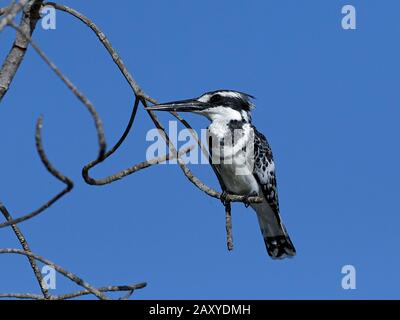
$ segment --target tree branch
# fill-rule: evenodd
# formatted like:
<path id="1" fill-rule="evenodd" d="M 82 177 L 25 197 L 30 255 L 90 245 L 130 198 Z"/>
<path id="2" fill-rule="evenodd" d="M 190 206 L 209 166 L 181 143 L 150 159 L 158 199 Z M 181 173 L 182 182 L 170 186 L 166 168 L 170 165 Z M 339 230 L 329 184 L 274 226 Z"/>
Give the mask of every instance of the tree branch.
<path id="1" fill-rule="evenodd" d="M 147 283 L 140 283 L 139 284 L 129 285 L 115 286 L 101 287 L 96 289 L 100 292 L 126 292 L 128 293 L 118 299 L 123 300 L 128 299 L 134 292 L 136 290 L 146 287 Z M 43 296 L 35 294 L 29 293 L 4 293 L 0 294 L 0 298 L 11 298 L 26 299 L 43 300 Z M 56 295 L 50 296 L 50 300 L 65 300 L 87 295 L 92 294 L 89 290 L 82 290 L 76 292 L 60 295 Z"/>
<path id="2" fill-rule="evenodd" d="M 92 21 L 74 9 L 51 2 L 45 4 L 67 13 L 80 20 L 92 30 L 106 49 L 128 83 L 136 98 L 128 124 L 122 135 L 114 146 L 107 152 L 106 141 L 102 122 L 94 106 L 46 55 L 32 39 L 31 36 L 40 17 L 39 12 L 44 0 L 21 0 L 17 3 L 13 2 L 7 8 L 0 8 L 0 32 L 7 25 L 13 27 L 17 32 L 15 41 L 0 70 L 0 102 L 7 92 L 12 81 L 24 57 L 29 43 L 42 59 L 64 83 L 68 88 L 86 107 L 93 118 L 97 134 L 99 149 L 97 158 L 85 166 L 81 172 L 87 184 L 102 185 L 111 183 L 135 172 L 166 160 L 176 158 L 179 166 L 190 182 L 208 195 L 222 200 L 225 206 L 228 250 L 233 250 L 231 212 L 231 202 L 261 202 L 263 198 L 227 194 L 224 184 L 211 160 L 210 163 L 224 192 L 220 193 L 209 187 L 196 177 L 180 157 L 194 148 L 192 146 L 178 152 L 155 113 L 147 110 L 148 114 L 156 127 L 162 132 L 162 136 L 169 148 L 169 154 L 161 157 L 142 162 L 103 179 L 94 179 L 89 176 L 89 170 L 109 157 L 121 146 L 131 130 L 140 102 L 146 109 L 148 102 L 157 104 L 157 101 L 145 93 L 131 75 L 122 60 L 105 35 Z M 17 249 L 0 249 L 0 254 L 19 254 L 27 257 L 38 281 L 43 295 L 39 295 L 28 293 L 10 293 L 0 294 L 0 298 L 7 297 L 37 299 L 68 299 L 89 294 L 93 294 L 100 299 L 108 299 L 104 292 L 120 291 L 128 293 L 120 299 L 128 299 L 133 291 L 145 287 L 145 283 L 128 286 L 113 286 L 96 288 L 70 272 L 42 257 L 32 253 L 26 240 L 16 224 L 34 217 L 43 212 L 67 193 L 73 188 L 73 182 L 52 166 L 44 151 L 41 137 L 42 119 L 40 116 L 36 128 L 36 148 L 45 167 L 55 178 L 66 184 L 66 188 L 38 209 L 14 220 L 4 205 L 0 203 L 0 210 L 8 221 L 0 224 L 0 228 L 11 226 L 22 246 L 23 250 Z M 85 289 L 84 290 L 57 296 L 50 295 L 44 286 L 42 276 L 36 262 L 40 261 L 51 266 L 60 273 Z M 175 112 L 171 112 L 191 133 L 204 153 L 208 154 L 205 147 L 198 138 L 196 133 L 186 121 Z M 23 8 L 23 13 L 19 27 L 13 21 L 16 16 Z"/>
<path id="3" fill-rule="evenodd" d="M 6 227 L 12 225 L 25 221 L 34 217 L 38 215 L 43 212 L 56 202 L 66 194 L 72 190 L 73 186 L 73 182 L 67 177 L 62 174 L 51 164 L 46 155 L 43 146 L 41 135 L 42 121 L 42 117 L 40 117 L 37 122 L 36 129 L 35 139 L 36 143 L 36 148 L 42 162 L 48 171 L 57 179 L 66 184 L 66 188 L 36 210 L 19 218 L 13 219 L 6 222 L 0 224 L 0 228 Z M 0 211 L 5 209 L 4 205 L 0 201 Z"/>
<path id="4" fill-rule="evenodd" d="M 23 8 L 28 2 L 30 0 L 21 0 L 15 4 L 14 0 L 8 7 L 4 8 L 0 8 L 0 15 L 6 14 L 5 15 L 0 21 L 0 32 L 11 22 L 13 21 L 16 16 Z"/>
<path id="5" fill-rule="evenodd" d="M 143 91 L 138 84 L 134 79 L 126 67 L 124 63 L 119 55 L 116 50 L 115 50 L 106 36 L 98 27 L 92 20 L 85 16 L 81 13 L 71 8 L 64 5 L 58 4 L 54 2 L 47 2 L 43 5 L 47 6 L 51 6 L 58 10 L 65 12 L 73 16 L 78 19 L 91 29 L 95 34 L 99 40 L 107 50 L 115 64 L 116 64 L 135 94 L 135 95 L 143 98 L 154 103 L 156 101 L 150 97 L 145 93 Z"/>
<path id="6" fill-rule="evenodd" d="M 43 282 L 43 278 L 34 258 L 27 256 L 29 257 L 27 257 L 37 280 L 40 288 L 45 299 L 49 299 L 49 294 L 47 288 L 44 287 Z M 24 251 L 29 252 L 31 252 L 29 245 L 21 230 L 19 229 L 17 225 L 13 224 L 12 223 L 12 228 L 22 247 Z M 12 222 L 12 220 L 13 220 L 11 215 L 5 207 L 0 203 L 0 210 L 8 222 Z"/>
<path id="7" fill-rule="evenodd" d="M 63 74 L 60 70 L 46 55 L 39 47 L 31 38 L 31 37 L 23 32 L 23 30 L 12 22 L 11 21 L 10 25 L 29 42 L 42 59 L 55 73 L 64 83 L 70 90 L 86 107 L 93 118 L 98 137 L 99 151 L 98 158 L 102 158 L 106 150 L 106 144 L 104 131 L 102 123 L 97 111 L 93 105 L 85 95 L 79 91 L 77 87 Z"/>
<path id="8" fill-rule="evenodd" d="M 18 249 L 9 248 L 0 249 L 0 254 L 14 254 L 23 255 L 34 259 L 40 261 L 45 264 L 54 268 L 58 272 L 78 285 L 87 290 L 85 290 L 59 296 L 51 296 L 51 299 L 56 299 L 60 300 L 67 299 L 89 294 L 93 294 L 97 297 L 102 300 L 109 300 L 109 298 L 103 294 L 103 292 L 118 291 L 126 291 L 133 292 L 134 290 L 143 288 L 148 284 L 144 283 L 140 283 L 135 285 L 127 286 L 112 286 L 108 287 L 96 288 L 91 285 L 76 275 L 51 261 L 40 256 L 34 253 Z M 5 293 L 0 295 L 0 297 L 16 297 L 17 295 L 21 298 L 29 298 L 38 299 L 40 295 L 26 294 Z"/>
<path id="9" fill-rule="evenodd" d="M 156 100 L 145 93 L 134 79 L 126 67 L 124 63 L 106 36 L 95 23 L 81 13 L 73 9 L 63 5 L 52 2 L 46 2 L 44 6 L 52 6 L 56 9 L 68 13 L 81 21 L 92 30 L 108 52 L 137 97 L 139 97 L 143 105 L 146 107 L 148 101 L 152 103 L 157 103 Z M 178 157 L 178 163 L 186 177 L 198 188 L 210 196 L 220 199 L 222 194 L 209 187 L 196 177 L 193 174 L 187 166 Z M 225 197 L 227 201 L 238 202 L 248 201 L 251 203 L 257 203 L 262 202 L 262 197 L 249 197 L 229 194 Z M 166 132 L 153 111 L 147 111 L 157 128 L 164 132 L 166 141 L 170 145 L 170 140 Z M 187 127 L 193 130 L 187 122 L 176 113 L 171 113 Z M 170 149 L 171 154 L 177 154 L 175 147 L 173 145 Z M 84 167 L 83 172 L 87 172 L 87 169 L 94 163 L 92 162 Z M 84 176 L 87 183 L 92 183 L 93 181 Z"/>
<path id="10" fill-rule="evenodd" d="M 9 248 L 0 249 L 0 254 L 17 254 L 26 256 L 31 257 L 41 262 L 54 268 L 58 272 L 78 285 L 84 288 L 92 294 L 93 294 L 97 297 L 102 300 L 106 300 L 110 299 L 97 289 L 84 280 L 51 261 L 40 256 L 32 252 L 18 249 Z"/>
<path id="11" fill-rule="evenodd" d="M 129 298 L 133 293 L 135 290 L 144 288 L 148 284 L 144 283 L 141 283 L 133 285 L 111 286 L 98 288 L 98 291 L 103 292 L 119 292 L 128 291 L 128 293 L 124 296 L 119 299 L 124 300 L 125 300 Z M 90 294 L 92 293 L 87 290 L 82 290 L 82 291 L 56 296 L 55 295 L 54 299 L 59 300 L 64 300 L 73 298 Z"/>
<path id="12" fill-rule="evenodd" d="M 24 36 L 18 33 L 10 51 L 5 60 L 0 70 L 0 103 L 7 92 L 12 81 L 25 55 L 29 42 Z M 21 0 L 20 3 L 26 3 L 23 12 L 22 18 L 19 26 L 23 33 L 31 36 L 40 17 L 39 12 L 43 0 Z M 11 23 L 12 19 L 5 22 Z M 7 17 L 3 17 L 2 21 Z"/>

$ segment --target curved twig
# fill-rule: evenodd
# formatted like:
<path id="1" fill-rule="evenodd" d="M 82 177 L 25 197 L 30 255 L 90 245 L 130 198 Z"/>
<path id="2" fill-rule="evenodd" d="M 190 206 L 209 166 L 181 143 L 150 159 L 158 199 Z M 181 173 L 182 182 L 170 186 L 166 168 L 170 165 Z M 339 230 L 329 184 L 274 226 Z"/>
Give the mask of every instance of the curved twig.
<path id="1" fill-rule="evenodd" d="M 146 287 L 147 283 L 138 283 L 140 284 L 129 285 L 115 286 L 111 286 L 98 288 L 98 291 L 103 292 L 119 292 L 128 291 L 128 293 L 119 299 L 124 300 L 125 300 L 129 298 L 133 293 L 135 290 L 140 289 Z M 54 296 L 54 299 L 60 300 L 64 300 L 73 298 L 85 295 L 91 294 L 92 293 L 87 290 L 82 290 L 82 291 L 56 296 Z"/>
<path id="2" fill-rule="evenodd" d="M 19 27 L 13 22 L 16 6 L 11 6 L 2 12 L 7 15 L 0 21 L 0 31 L 5 25 L 9 25 L 17 31 L 17 38 L 11 51 L 0 71 L 0 101 L 6 92 L 22 60 L 29 42 L 39 55 L 74 94 L 86 107 L 94 120 L 99 144 L 99 151 L 97 159 L 86 165 L 81 172 L 87 183 L 95 185 L 107 184 L 120 179 L 139 170 L 175 157 L 185 176 L 198 188 L 210 196 L 221 199 L 223 194 L 209 187 L 196 177 L 181 159 L 181 155 L 192 150 L 193 146 L 187 148 L 177 153 L 175 146 L 171 143 L 170 139 L 161 123 L 152 111 L 147 111 L 155 126 L 165 134 L 161 135 L 169 147 L 170 151 L 168 155 L 143 162 L 105 178 L 96 180 L 89 176 L 89 170 L 113 154 L 121 145 L 131 130 L 140 102 L 146 107 L 148 102 L 157 104 L 157 101 L 145 93 L 136 82 L 105 35 L 90 19 L 73 9 L 51 2 L 45 4 L 70 14 L 77 18 L 93 30 L 97 37 L 107 50 L 132 89 L 136 98 L 130 119 L 124 133 L 111 150 L 107 151 L 103 126 L 100 118 L 95 108 L 92 104 L 57 67 L 31 39 L 31 35 L 38 18 L 39 6 L 43 4 L 41 0 L 20 0 L 19 4 L 25 5 L 23 18 Z M 8 221 L 0 225 L 0 227 L 12 226 L 24 250 L 14 249 L 0 249 L 0 253 L 13 253 L 27 256 L 39 282 L 38 269 L 35 260 L 51 265 L 59 272 L 87 290 L 52 297 L 41 285 L 43 296 L 26 293 L 20 293 L 0 294 L 0 297 L 8 297 L 38 299 L 48 298 L 53 299 L 68 299 L 92 293 L 101 299 L 109 299 L 101 292 L 116 291 L 128 291 L 127 295 L 121 298 L 129 298 L 135 289 L 143 288 L 146 284 L 140 284 L 132 286 L 115 286 L 95 288 L 75 275 L 49 261 L 31 252 L 16 224 L 38 215 L 58 200 L 72 189 L 73 185 L 72 181 L 64 176 L 53 167 L 47 158 L 42 145 L 41 136 L 42 118 L 39 118 L 36 129 L 36 146 L 41 159 L 47 170 L 58 179 L 67 185 L 65 189 L 41 207 L 33 212 L 13 220 L 6 208 L 0 203 L 0 209 Z M 224 197 L 226 212 L 226 218 L 228 249 L 232 249 L 230 202 L 259 202 L 263 199 L 259 197 L 249 197 L 229 194 Z M 202 151 L 206 153 L 206 150 L 189 124 L 177 113 L 171 112 L 194 136 Z M 210 162 L 223 190 L 225 189 L 211 161 Z"/>
<path id="3" fill-rule="evenodd" d="M 84 288 L 92 294 L 103 300 L 107 300 L 110 299 L 97 289 L 79 277 L 51 261 L 32 252 L 18 249 L 10 248 L 4 248 L 0 250 L 0 254 L 17 254 L 26 256 L 31 257 L 41 262 L 54 268 L 58 272 L 69 279 L 74 282 L 78 285 Z"/>
<path id="4" fill-rule="evenodd" d="M 106 150 L 106 143 L 104 131 L 102 123 L 97 111 L 94 106 L 86 96 L 78 90 L 78 89 L 60 70 L 47 56 L 38 46 L 32 39 L 29 35 L 25 34 L 21 28 L 12 22 L 10 22 L 10 26 L 14 28 L 19 34 L 23 35 L 43 60 L 55 73 L 64 83 L 70 90 L 86 107 L 93 118 L 98 137 L 99 151 L 98 158 L 102 158 Z"/>
<path id="5" fill-rule="evenodd" d="M 94 22 L 81 13 L 64 5 L 53 2 L 45 2 L 43 6 L 53 6 L 55 9 L 63 11 L 70 14 L 88 26 L 95 34 L 106 49 L 134 92 L 136 96 L 140 98 L 142 103 L 145 105 L 147 101 L 153 103 L 157 103 L 156 100 L 145 93 L 134 79 L 126 67 L 124 63 L 106 36 Z M 188 167 L 183 162 L 178 159 L 178 163 L 186 177 L 201 190 L 210 196 L 220 199 L 222 193 L 216 191 L 209 187 L 196 177 L 192 173 Z M 226 201 L 239 202 L 247 201 L 252 202 L 261 202 L 263 198 L 257 197 L 250 197 L 227 194 Z M 163 131 L 168 141 L 170 140 L 162 125 L 153 111 L 147 111 L 157 128 Z M 187 122 L 177 114 L 171 113 L 184 125 L 189 129 L 193 130 Z M 87 171 L 93 162 L 84 167 L 83 171 Z M 173 155 L 177 153 L 174 146 L 171 150 Z M 87 182 L 91 184 L 95 181 L 86 178 Z M 202 150 L 205 148 L 202 145 Z"/>
<path id="6" fill-rule="evenodd" d="M 122 60 L 116 51 L 112 46 L 111 43 L 103 32 L 88 18 L 81 13 L 73 9 L 63 5 L 52 2 L 46 2 L 43 6 L 51 6 L 58 10 L 60 10 L 70 14 L 88 26 L 95 34 L 106 49 L 132 89 L 136 97 L 135 106 L 137 102 L 138 104 L 137 97 L 142 101 L 149 101 L 156 104 L 156 100 L 145 94 L 129 72 Z M 90 184 L 97 185 L 107 184 L 120 179 L 127 175 L 137 171 L 133 168 L 136 166 L 131 167 L 132 170 L 126 169 L 129 171 L 123 171 L 119 174 L 109 177 L 110 179 L 95 180 L 89 176 L 88 171 L 108 157 L 116 150 L 125 138 L 129 131 L 134 119 L 136 112 L 135 107 L 131 117 L 130 123 L 119 141 L 110 152 L 105 153 L 103 159 L 97 159 L 84 166 L 82 173 L 85 181 Z M 142 168 L 147 162 L 143 162 L 137 165 Z M 176 155 L 176 152 L 172 153 Z"/>
<path id="7" fill-rule="evenodd" d="M 82 175 L 85 181 L 89 184 L 94 185 L 107 184 L 90 177 L 89 174 L 90 169 L 94 168 L 98 164 L 102 162 L 112 155 L 121 145 L 128 135 L 132 127 L 134 120 L 136 116 L 138 107 L 140 102 L 139 98 L 136 98 L 135 101 L 130 118 L 128 122 L 127 126 L 122 135 L 115 145 L 108 151 L 104 155 L 104 157 L 95 160 L 84 166 L 82 170 Z M 115 180 L 121 179 L 123 176 L 116 178 L 120 174 L 116 174 Z M 109 179 L 105 178 L 104 181 Z M 124 169 L 121 173 L 125 171 Z M 111 181 L 106 183 L 113 182 Z M 127 174 L 123 175 L 126 176 Z"/>
<path id="8" fill-rule="evenodd" d="M 91 185 L 105 185 L 121 179 L 124 177 L 134 173 L 138 171 L 163 162 L 174 159 L 178 157 L 178 161 L 181 156 L 189 152 L 194 149 L 194 146 L 189 146 L 179 152 L 178 156 L 174 155 L 169 154 L 152 159 L 141 162 L 121 171 L 116 174 L 100 179 L 95 179 L 88 177 L 87 178 L 90 182 Z"/>
<path id="9" fill-rule="evenodd" d="M 78 19 L 90 28 L 95 34 L 106 49 L 115 63 L 134 92 L 136 96 L 142 97 L 147 100 L 155 103 L 156 101 L 145 93 L 134 79 L 126 67 L 124 63 L 121 58 L 117 52 L 112 46 L 110 42 L 106 36 L 98 27 L 93 21 L 81 13 L 71 8 L 64 5 L 53 2 L 47 2 L 42 5 L 45 6 L 51 6 L 58 10 L 65 12 L 73 16 Z"/>
<path id="10" fill-rule="evenodd" d="M 14 219 L 0 224 L 0 228 L 6 227 L 12 225 L 25 221 L 34 217 L 45 211 L 49 207 L 56 202 L 66 194 L 72 190 L 73 186 L 73 182 L 67 177 L 62 174 L 52 165 L 48 159 L 44 150 L 42 140 L 41 133 L 41 129 L 43 125 L 43 120 L 40 116 L 36 125 L 35 142 L 36 140 L 36 148 L 42 162 L 48 171 L 57 179 L 65 184 L 66 184 L 66 188 L 36 210 L 19 218 Z M 0 209 L 5 208 L 0 201 Z"/>
<path id="11" fill-rule="evenodd" d="M 112 155 L 121 145 L 128 135 L 132 127 L 137 111 L 140 100 L 137 96 L 127 127 L 124 132 L 120 138 L 111 150 L 107 151 L 102 159 L 97 159 L 91 162 L 84 167 L 82 171 L 82 175 L 85 181 L 89 184 L 98 186 L 108 184 L 121 179 L 142 169 L 144 169 L 156 164 L 173 159 L 187 153 L 192 150 L 195 146 L 190 146 L 180 151 L 178 155 L 174 154 L 170 154 L 162 156 L 149 160 L 141 162 L 119 172 L 113 175 L 100 179 L 95 179 L 89 176 L 89 171 Z"/>
<path id="12" fill-rule="evenodd" d="M 30 0 L 20 0 L 19 2 L 13 3 L 8 7 L 4 8 L 0 8 L 0 15 L 6 14 L 5 15 L 0 21 L 0 32 L 11 22 L 24 7 L 28 2 Z"/>
<path id="13" fill-rule="evenodd" d="M 43 300 L 43 296 L 41 295 L 29 293 L 0 293 L 0 298 L 7 298 L 24 299 Z"/>
<path id="14" fill-rule="evenodd" d="M 34 258 L 28 256 L 27 259 L 28 258 L 30 264 L 38 283 L 43 295 L 44 299 L 49 299 L 50 297 L 48 290 L 44 287 L 43 282 L 43 278 L 41 273 Z M 14 224 L 11 226 L 24 251 L 30 252 L 31 251 L 28 243 L 22 232 L 17 225 Z M 12 221 L 13 219 L 11 215 L 3 204 L 0 203 L 0 210 L 8 222 Z"/>
<path id="15" fill-rule="evenodd" d="M 29 43 L 24 36 L 17 33 L 16 38 L 0 70 L 0 103 L 7 92 L 13 79 L 25 56 Z M 20 27 L 24 32 L 26 34 L 31 35 L 33 32 L 40 17 L 39 12 L 43 0 L 29 0 L 24 8 L 22 17 L 20 23 Z"/>
<path id="16" fill-rule="evenodd" d="M 100 292 L 126 292 L 128 293 L 118 299 L 124 300 L 128 299 L 134 292 L 136 290 L 146 287 L 147 283 L 140 283 L 132 285 L 112 286 L 96 288 Z M 43 296 L 35 294 L 29 293 L 7 293 L 1 294 L 0 292 L 0 298 L 11 298 L 26 299 L 43 300 Z M 74 298 L 86 295 L 93 294 L 87 290 L 82 290 L 76 292 L 60 295 L 54 295 L 49 298 L 52 300 L 65 300 Z"/>

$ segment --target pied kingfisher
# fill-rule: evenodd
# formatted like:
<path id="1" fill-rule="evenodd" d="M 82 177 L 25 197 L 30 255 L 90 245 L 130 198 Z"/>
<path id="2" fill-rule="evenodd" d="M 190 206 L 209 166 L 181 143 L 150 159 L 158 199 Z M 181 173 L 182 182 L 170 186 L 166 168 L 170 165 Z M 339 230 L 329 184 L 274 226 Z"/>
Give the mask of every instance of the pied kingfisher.
<path id="1" fill-rule="evenodd" d="M 279 206 L 276 181 L 275 166 L 271 149 L 264 135 L 259 132 L 251 123 L 251 111 L 254 106 L 252 102 L 253 96 L 241 92 L 229 90 L 218 90 L 206 93 L 196 98 L 159 104 L 146 108 L 150 110 L 185 112 L 191 112 L 207 117 L 211 122 L 207 129 L 210 155 L 221 154 L 221 148 L 224 148 L 222 160 L 214 165 L 220 180 L 224 185 L 227 192 L 240 195 L 251 196 L 259 196 L 263 198 L 263 202 L 250 204 L 257 214 L 258 220 L 268 254 L 275 259 L 295 256 L 296 251 L 282 222 L 279 212 Z M 248 167 L 246 172 L 240 171 L 244 166 Z M 240 137 L 237 139 L 231 139 L 233 134 Z M 247 153 L 245 148 L 252 150 L 251 154 Z M 228 157 L 231 161 L 226 161 Z"/>

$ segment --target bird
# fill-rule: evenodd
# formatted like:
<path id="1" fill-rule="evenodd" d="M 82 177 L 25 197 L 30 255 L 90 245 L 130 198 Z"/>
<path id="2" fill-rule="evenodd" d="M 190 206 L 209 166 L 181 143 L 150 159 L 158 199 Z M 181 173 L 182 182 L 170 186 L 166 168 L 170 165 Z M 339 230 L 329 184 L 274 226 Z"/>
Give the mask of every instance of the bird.
<path id="1" fill-rule="evenodd" d="M 250 205 L 256 214 L 268 255 L 273 259 L 289 258 L 296 255 L 296 250 L 283 223 L 280 215 L 275 164 L 271 148 L 266 138 L 252 123 L 252 111 L 254 107 L 254 96 L 236 90 L 217 90 L 207 92 L 196 98 L 175 101 L 147 106 L 147 110 L 159 111 L 188 112 L 204 116 L 211 122 L 207 129 L 207 140 L 209 152 L 216 172 L 227 193 L 242 195 L 247 197 L 258 196 L 262 198 L 262 203 L 247 203 L 246 207 Z"/>

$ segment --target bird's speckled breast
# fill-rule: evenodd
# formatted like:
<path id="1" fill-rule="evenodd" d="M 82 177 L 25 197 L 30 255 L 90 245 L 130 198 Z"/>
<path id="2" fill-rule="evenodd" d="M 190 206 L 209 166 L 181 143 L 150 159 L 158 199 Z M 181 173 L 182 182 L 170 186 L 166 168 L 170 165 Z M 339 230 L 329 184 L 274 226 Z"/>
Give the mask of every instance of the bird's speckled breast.
<path id="1" fill-rule="evenodd" d="M 246 195 L 259 193 L 259 187 L 257 182 L 253 175 L 253 154 L 247 148 L 247 152 L 243 150 L 243 147 L 249 147 L 251 143 L 255 142 L 250 138 L 253 137 L 250 124 L 244 124 L 241 129 L 235 129 L 234 142 L 230 143 L 232 140 L 232 131 L 227 122 L 212 122 L 207 131 L 207 141 L 209 142 L 211 136 L 212 140 L 211 152 L 214 157 L 213 163 L 219 172 L 229 192 L 242 195 Z"/>

